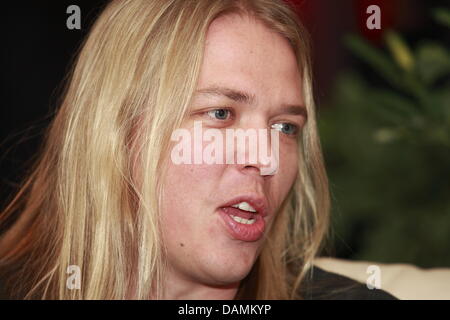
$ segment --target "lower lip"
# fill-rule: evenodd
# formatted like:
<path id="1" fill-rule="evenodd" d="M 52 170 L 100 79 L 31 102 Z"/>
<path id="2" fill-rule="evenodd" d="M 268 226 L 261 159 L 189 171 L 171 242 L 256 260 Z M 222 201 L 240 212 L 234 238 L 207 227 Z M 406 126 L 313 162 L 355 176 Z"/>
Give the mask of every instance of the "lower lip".
<path id="1" fill-rule="evenodd" d="M 244 241 L 251 242 L 259 240 L 263 236 L 265 228 L 265 221 L 263 217 L 259 214 L 254 215 L 255 222 L 252 224 L 243 224 L 236 221 L 232 218 L 230 214 L 226 213 L 223 208 L 219 208 L 218 212 L 222 218 L 225 223 L 225 228 L 234 239 Z"/>

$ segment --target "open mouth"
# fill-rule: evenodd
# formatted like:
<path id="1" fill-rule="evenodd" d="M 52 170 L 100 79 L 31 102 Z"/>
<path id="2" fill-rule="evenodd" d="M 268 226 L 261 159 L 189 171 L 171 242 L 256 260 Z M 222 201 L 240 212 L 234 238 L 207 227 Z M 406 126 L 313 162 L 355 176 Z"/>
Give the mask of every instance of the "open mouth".
<path id="1" fill-rule="evenodd" d="M 234 239 L 244 241 L 257 241 L 263 236 L 265 228 L 265 222 L 264 217 L 267 213 L 266 199 L 246 196 L 242 197 L 239 197 L 232 200 L 223 206 L 219 207 L 219 212 L 225 224 L 225 228 Z"/>
<path id="2" fill-rule="evenodd" d="M 243 201 L 230 207 L 225 207 L 224 210 L 237 222 L 243 224 L 253 224 L 256 220 L 255 215 L 258 214 L 256 210 L 247 202 Z"/>

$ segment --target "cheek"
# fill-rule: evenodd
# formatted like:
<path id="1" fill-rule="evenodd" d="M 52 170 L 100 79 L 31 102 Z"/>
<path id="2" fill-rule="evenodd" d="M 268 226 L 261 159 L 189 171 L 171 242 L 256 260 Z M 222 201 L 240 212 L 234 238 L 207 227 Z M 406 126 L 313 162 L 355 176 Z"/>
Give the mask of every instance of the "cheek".
<path id="1" fill-rule="evenodd" d="M 168 168 L 164 184 L 164 197 L 169 200 L 175 202 L 194 203 L 198 200 L 204 199 L 211 190 L 210 188 L 218 184 L 223 169 L 216 165 L 184 165 L 186 164 L 176 165 L 171 163 Z"/>
<path id="2" fill-rule="evenodd" d="M 177 242 L 183 242 L 179 239 L 193 239 L 203 236 L 209 232 L 213 233 L 207 228 L 200 229 L 201 225 L 210 225 L 204 223 L 211 215 L 205 199 L 211 198 L 209 194 L 215 190 L 221 175 L 221 167 L 210 165 L 175 165 L 170 162 L 164 182 L 165 185 L 162 200 L 163 231 L 166 236 L 167 241 L 174 242 L 173 239 Z"/>
<path id="3" fill-rule="evenodd" d="M 299 159 L 298 154 L 298 147 L 295 145 L 286 146 L 280 150 L 280 181 L 288 190 L 295 180 L 297 176 L 298 170 L 298 163 Z"/>
<path id="4" fill-rule="evenodd" d="M 271 181 L 269 189 L 270 197 L 276 205 L 276 210 L 278 210 L 290 191 L 297 177 L 298 173 L 298 157 L 297 152 L 298 150 L 296 146 L 291 146 L 287 147 L 285 146 L 280 149 L 280 161 L 278 170 L 276 174 Z"/>

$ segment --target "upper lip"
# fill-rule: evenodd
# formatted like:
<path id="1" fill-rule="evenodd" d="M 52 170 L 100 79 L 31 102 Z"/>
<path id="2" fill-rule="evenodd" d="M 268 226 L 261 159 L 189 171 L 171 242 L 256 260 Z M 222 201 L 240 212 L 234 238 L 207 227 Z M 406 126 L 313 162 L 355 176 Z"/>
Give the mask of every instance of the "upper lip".
<path id="1" fill-rule="evenodd" d="M 268 207 L 267 200 L 264 196 L 256 195 L 241 195 L 233 198 L 222 205 L 219 207 L 229 207 L 233 205 L 237 204 L 241 202 L 246 202 L 250 204 L 257 212 L 259 214 L 263 216 L 264 217 L 268 215 Z"/>

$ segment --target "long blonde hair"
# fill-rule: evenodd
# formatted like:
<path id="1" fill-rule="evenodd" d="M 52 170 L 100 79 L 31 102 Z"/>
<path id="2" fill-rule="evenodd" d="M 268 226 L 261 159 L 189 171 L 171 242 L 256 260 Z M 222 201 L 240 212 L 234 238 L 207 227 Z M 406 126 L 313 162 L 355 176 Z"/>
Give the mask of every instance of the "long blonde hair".
<path id="1" fill-rule="evenodd" d="M 251 15 L 289 40 L 301 71 L 308 121 L 299 141 L 299 176 L 275 220 L 260 255 L 248 276 L 242 281 L 236 298 L 269 299 L 297 299 L 302 282 L 327 233 L 329 208 L 328 185 L 317 132 L 311 84 L 311 68 L 308 37 L 292 8 L 281 0 L 114 0 L 109 3 L 93 26 L 75 62 L 62 102 L 54 120 L 48 130 L 41 155 L 18 193 L 1 214 L 0 223 L 4 224 L 18 213 L 19 219 L 0 240 L 0 268 L 9 296 L 13 298 L 58 299 L 144 299 L 161 297 L 165 267 L 163 245 L 161 241 L 159 203 L 163 190 L 164 162 L 169 152 L 170 134 L 182 123 L 196 87 L 202 59 L 206 32 L 213 19 L 225 14 Z M 70 264 L 79 266 L 82 277 L 80 290 L 68 290 L 66 283 Z"/>

